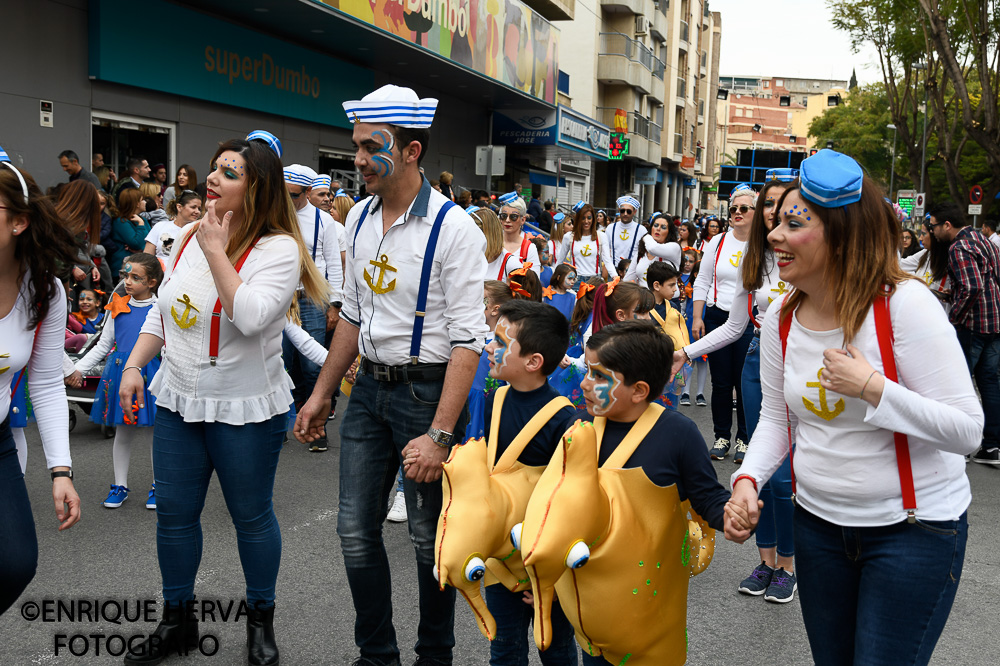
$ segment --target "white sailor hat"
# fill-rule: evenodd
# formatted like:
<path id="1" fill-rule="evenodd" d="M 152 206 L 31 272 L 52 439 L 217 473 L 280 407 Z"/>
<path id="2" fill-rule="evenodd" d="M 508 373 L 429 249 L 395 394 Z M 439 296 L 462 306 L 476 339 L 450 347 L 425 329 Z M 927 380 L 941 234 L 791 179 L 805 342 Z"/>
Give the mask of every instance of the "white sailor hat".
<path id="1" fill-rule="evenodd" d="M 573 205 L 572 209 L 571 209 L 573 213 L 576 213 L 580 211 L 586 204 L 587 203 L 583 200 L 579 200 L 576 204 Z"/>
<path id="2" fill-rule="evenodd" d="M 310 168 L 306 166 L 298 164 L 293 164 L 284 168 L 283 172 L 285 182 L 291 184 L 302 186 L 308 188 L 312 186 L 313 181 L 317 178 L 317 174 Z"/>
<path id="3" fill-rule="evenodd" d="M 751 186 L 750 184 L 744 182 L 736 185 L 732 190 L 730 194 L 730 198 L 738 195 L 755 194 L 755 190 Z"/>
<path id="4" fill-rule="evenodd" d="M 367 95 L 362 100 L 346 101 L 342 104 L 350 121 L 354 123 L 385 123 L 408 128 L 429 128 L 432 123 L 438 103 L 438 99 L 432 98 L 420 99 L 412 89 L 388 84 Z"/>
<path id="5" fill-rule="evenodd" d="M 337 190 L 335 194 L 335 198 L 338 197 L 351 198 L 342 188 Z"/>
<path id="6" fill-rule="evenodd" d="M 638 199 L 630 195 L 623 195 L 616 200 L 616 204 L 619 208 L 623 205 L 629 205 L 633 207 L 636 212 L 638 212 L 640 205 Z"/>
<path id="7" fill-rule="evenodd" d="M 504 194 L 497 198 L 497 202 L 500 206 L 508 205 L 515 201 L 519 198 L 517 192 L 510 192 L 505 194 Z"/>
<path id="8" fill-rule="evenodd" d="M 265 143 L 276 153 L 280 159 L 282 155 L 282 145 L 276 136 L 264 130 L 254 130 L 247 135 L 246 140 L 247 141 L 259 140 Z"/>
<path id="9" fill-rule="evenodd" d="M 0 145 L 0 162 L 9 162 L 11 161 L 6 151 Z"/>
<path id="10" fill-rule="evenodd" d="M 828 149 L 823 149 L 802 162 L 800 169 L 800 191 L 803 197 L 815 204 L 825 208 L 839 207 L 858 202 L 861 198 L 863 177 L 863 171 L 856 161 L 847 155 Z"/>
<path id="11" fill-rule="evenodd" d="M 561 222 L 566 216 L 563 212 L 558 212 L 553 215 L 553 220 L 557 223 Z"/>
<path id="12" fill-rule="evenodd" d="M 799 170 L 791 168 L 775 168 L 775 169 L 766 170 L 765 181 L 791 182 L 799 177 Z"/>
<path id="13" fill-rule="evenodd" d="M 322 175 L 318 175 L 313 181 L 311 185 L 313 189 L 324 188 L 329 189 L 331 185 L 331 176 L 324 174 Z"/>
<path id="14" fill-rule="evenodd" d="M 469 205 L 465 210 L 466 214 L 471 214 L 481 209 L 481 207 L 474 205 Z"/>

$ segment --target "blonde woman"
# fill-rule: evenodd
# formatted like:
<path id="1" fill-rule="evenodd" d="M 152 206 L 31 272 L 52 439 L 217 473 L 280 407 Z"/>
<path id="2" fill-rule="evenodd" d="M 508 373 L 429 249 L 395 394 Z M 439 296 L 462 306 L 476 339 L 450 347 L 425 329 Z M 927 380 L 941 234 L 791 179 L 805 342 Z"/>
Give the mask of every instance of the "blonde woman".
<path id="1" fill-rule="evenodd" d="M 501 224 L 497 216 L 490 208 L 478 208 L 471 211 L 470 214 L 484 234 L 487 242 L 485 252 L 488 265 L 486 274 L 489 279 L 495 279 L 504 283 L 511 272 L 520 268 L 522 264 L 515 254 L 506 250 L 503 243 L 503 232 Z"/>
<path id="2" fill-rule="evenodd" d="M 523 231 L 523 225 L 527 218 L 526 205 L 523 199 L 514 192 L 510 192 L 499 197 L 497 201 L 501 206 L 498 218 L 501 224 L 503 232 L 503 245 L 506 250 L 514 254 L 523 265 L 530 263 L 532 270 L 540 276 L 541 264 L 537 250 Z"/>

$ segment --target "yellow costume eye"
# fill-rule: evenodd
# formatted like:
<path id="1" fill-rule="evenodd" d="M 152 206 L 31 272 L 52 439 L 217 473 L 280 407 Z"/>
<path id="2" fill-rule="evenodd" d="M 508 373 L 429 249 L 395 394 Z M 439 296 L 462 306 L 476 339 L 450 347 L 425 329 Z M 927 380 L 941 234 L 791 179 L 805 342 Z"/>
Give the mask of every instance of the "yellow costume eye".
<path id="1" fill-rule="evenodd" d="M 477 582 L 483 578 L 486 570 L 484 561 L 477 555 L 473 555 L 467 562 L 464 569 L 464 577 L 470 582 Z"/>
<path id="2" fill-rule="evenodd" d="M 515 550 L 520 550 L 522 530 L 524 524 L 519 522 L 513 526 L 510 532 L 510 539 L 513 546 Z"/>
<path id="3" fill-rule="evenodd" d="M 590 549 L 582 540 L 578 540 L 572 545 L 567 554 L 565 562 L 567 567 L 574 569 L 580 568 L 586 564 L 590 558 Z"/>

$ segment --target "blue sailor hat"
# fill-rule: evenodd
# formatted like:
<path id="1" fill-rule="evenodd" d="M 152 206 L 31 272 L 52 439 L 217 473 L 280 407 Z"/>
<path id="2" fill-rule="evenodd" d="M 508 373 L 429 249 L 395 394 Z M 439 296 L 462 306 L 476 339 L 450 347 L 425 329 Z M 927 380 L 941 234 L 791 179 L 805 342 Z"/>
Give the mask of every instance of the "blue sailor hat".
<path id="1" fill-rule="evenodd" d="M 471 205 L 465 209 L 465 212 L 470 215 L 475 212 L 481 209 L 481 207 L 473 205 Z"/>
<path id="2" fill-rule="evenodd" d="M 573 213 L 578 213 L 586 204 L 585 200 L 581 200 L 574 204 L 571 209 Z"/>
<path id="3" fill-rule="evenodd" d="M 497 198 L 497 203 L 502 206 L 510 204 L 519 198 L 517 192 L 511 192 L 504 194 Z"/>
<path id="4" fill-rule="evenodd" d="M 282 145 L 276 136 L 264 130 L 254 130 L 247 135 L 246 140 L 247 141 L 259 140 L 267 144 L 277 155 L 280 159 L 282 156 Z"/>
<path id="5" fill-rule="evenodd" d="M 854 159 L 844 154 L 828 149 L 823 149 L 803 161 L 800 168 L 800 192 L 803 197 L 813 203 L 825 208 L 835 208 L 858 202 L 861 198 L 863 177 L 863 171 Z"/>
<path id="6" fill-rule="evenodd" d="M 325 188 L 329 189 L 331 185 L 331 176 L 324 174 L 322 175 L 318 175 L 313 181 L 311 185 L 313 189 L 320 188 Z"/>
<path id="7" fill-rule="evenodd" d="M 730 198 L 738 194 L 736 193 L 754 193 L 754 191 L 750 184 L 745 182 L 737 184 L 731 191 Z"/>
<path id="8" fill-rule="evenodd" d="M 14 172 L 20 184 L 25 205 L 29 204 L 29 196 L 28 187 L 24 178 L 20 171 L 16 168 L 5 150 L 0 146 L 0 164 L 3 164 Z"/>
<path id="9" fill-rule="evenodd" d="M 0 162 L 11 162 L 11 161 L 7 153 L 3 148 L 4 147 L 0 146 Z"/>
<path id="10" fill-rule="evenodd" d="M 553 220 L 557 223 L 561 222 L 566 216 L 563 212 L 558 212 L 553 215 Z"/>
<path id="11" fill-rule="evenodd" d="M 765 177 L 766 181 L 791 182 L 799 177 L 799 170 L 791 168 L 777 168 L 767 170 Z"/>
<path id="12" fill-rule="evenodd" d="M 342 188 L 336 191 L 335 196 L 334 198 L 341 197 L 352 199 L 351 198 Z"/>
<path id="13" fill-rule="evenodd" d="M 388 84 L 365 96 L 362 100 L 346 101 L 342 104 L 349 120 L 353 123 L 385 123 L 408 128 L 430 128 L 439 102 L 434 98 L 420 99 L 412 89 Z"/>
<path id="14" fill-rule="evenodd" d="M 616 200 L 616 204 L 619 208 L 623 205 L 631 205 L 637 213 L 639 211 L 640 205 L 638 199 L 633 196 L 629 195 L 623 195 Z"/>
<path id="15" fill-rule="evenodd" d="M 284 179 L 286 183 L 297 185 L 311 189 L 313 181 L 317 178 L 317 174 L 310 168 L 306 166 L 298 164 L 286 166 L 283 170 Z"/>

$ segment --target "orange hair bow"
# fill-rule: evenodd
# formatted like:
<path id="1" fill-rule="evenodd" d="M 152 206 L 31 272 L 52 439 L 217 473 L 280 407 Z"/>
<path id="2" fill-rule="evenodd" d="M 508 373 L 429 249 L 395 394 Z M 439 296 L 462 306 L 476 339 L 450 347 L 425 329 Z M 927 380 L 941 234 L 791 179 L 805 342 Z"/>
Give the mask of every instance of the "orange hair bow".
<path id="1" fill-rule="evenodd" d="M 509 287 L 513 295 L 519 295 L 523 296 L 527 298 L 531 298 L 531 293 L 524 289 L 516 280 L 510 280 Z"/>
<path id="2" fill-rule="evenodd" d="M 576 296 L 576 300 L 580 300 L 589 292 L 595 289 L 595 286 L 589 283 L 585 282 L 580 286 Z"/>
<path id="3" fill-rule="evenodd" d="M 605 297 L 611 296 L 615 288 L 617 287 L 621 280 L 619 276 L 616 276 L 611 282 L 607 283 L 605 294 Z"/>
<path id="4" fill-rule="evenodd" d="M 510 272 L 509 276 L 516 276 L 514 275 L 521 276 L 526 275 L 527 271 L 532 267 L 532 262 L 527 262 L 520 268 Z"/>

